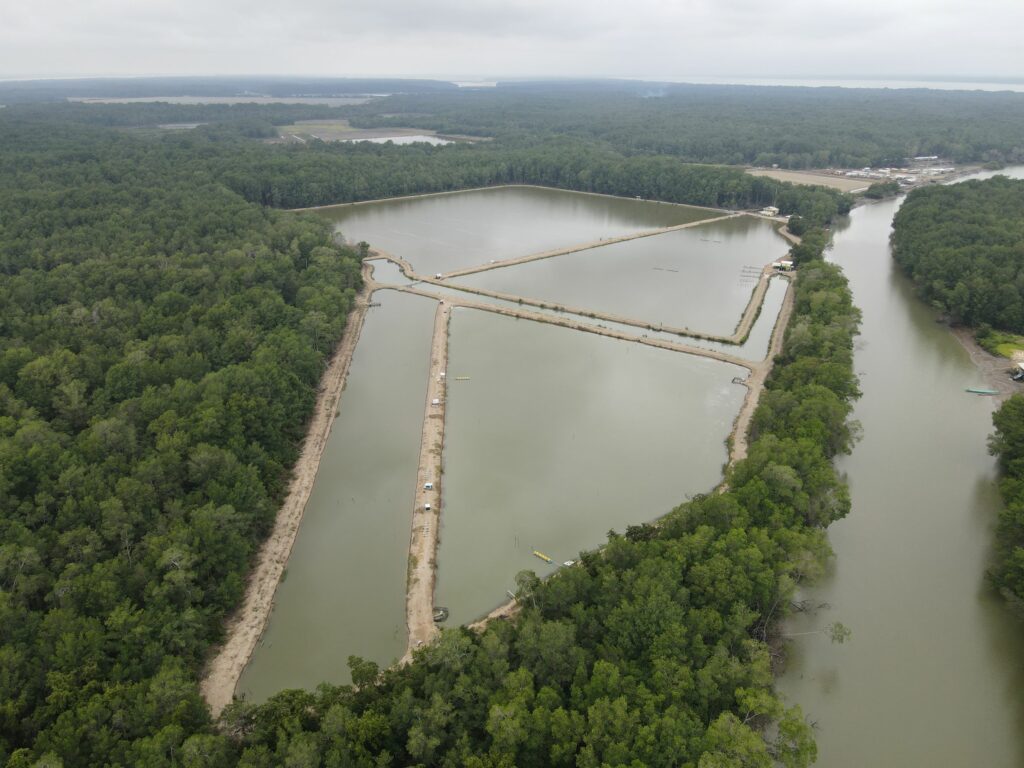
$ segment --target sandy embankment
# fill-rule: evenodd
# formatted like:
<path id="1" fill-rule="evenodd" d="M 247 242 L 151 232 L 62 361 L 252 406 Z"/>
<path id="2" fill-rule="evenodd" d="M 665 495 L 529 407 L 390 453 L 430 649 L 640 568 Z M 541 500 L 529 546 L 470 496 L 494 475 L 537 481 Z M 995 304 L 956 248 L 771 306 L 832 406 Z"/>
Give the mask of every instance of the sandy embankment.
<path id="1" fill-rule="evenodd" d="M 231 702 L 239 678 L 264 631 L 273 606 L 274 596 L 291 552 L 337 411 L 339 401 L 373 290 L 372 267 L 364 262 L 363 269 L 364 285 L 349 315 L 344 333 L 323 377 L 314 412 L 300 456 L 294 467 L 288 494 L 276 517 L 274 527 L 257 555 L 250 574 L 243 602 L 225 626 L 225 640 L 208 662 L 200 683 L 200 691 L 215 717 Z"/>
<path id="2" fill-rule="evenodd" d="M 446 381 L 445 377 L 448 355 L 448 340 L 451 305 L 440 301 L 436 312 L 431 346 L 428 384 L 425 405 L 410 545 L 406 608 L 408 635 L 407 652 L 401 663 L 409 662 L 413 650 L 431 641 L 439 631 L 433 620 L 433 600 L 436 570 L 436 553 L 439 538 L 446 394 Z"/>
<path id="3" fill-rule="evenodd" d="M 996 390 L 999 394 L 993 397 L 1000 404 L 1013 394 L 1024 391 L 1018 383 L 1013 381 L 1010 377 L 1009 370 L 1015 366 L 1014 362 L 1004 357 L 990 353 L 978 344 L 974 337 L 974 332 L 971 328 L 957 327 L 951 327 L 950 331 L 966 350 L 972 362 L 989 388 Z"/>

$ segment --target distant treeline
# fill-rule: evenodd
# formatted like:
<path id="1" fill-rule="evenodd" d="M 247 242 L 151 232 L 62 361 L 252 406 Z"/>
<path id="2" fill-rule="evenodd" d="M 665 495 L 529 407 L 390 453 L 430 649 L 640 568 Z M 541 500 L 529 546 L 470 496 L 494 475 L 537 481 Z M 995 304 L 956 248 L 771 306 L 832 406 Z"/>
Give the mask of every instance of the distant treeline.
<path id="1" fill-rule="evenodd" d="M 365 126 L 414 126 L 452 133 L 492 136 L 506 140 L 533 141 L 554 135 L 600 141 L 622 153 L 668 155 L 696 163 L 778 165 L 787 168 L 854 167 L 900 165 L 908 156 L 937 155 L 960 162 L 1024 162 L 1020 125 L 1024 124 L 1024 94 L 1005 92 L 727 86 L 638 83 L 522 83 L 494 88 L 431 94 L 395 96 L 354 108 L 354 124 Z"/>
<path id="2" fill-rule="evenodd" d="M 953 322 L 974 327 L 984 326 L 1019 333 L 1024 332 L 1024 182 L 996 176 L 988 180 L 925 187 L 912 191 L 895 216 L 892 239 L 894 260 L 909 274 L 924 297 L 950 316 Z"/>
<path id="3" fill-rule="evenodd" d="M 277 207 L 301 207 L 501 184 L 535 184 L 567 189 L 724 208 L 745 208 L 775 205 L 785 214 L 799 214 L 809 221 L 821 224 L 849 211 L 853 198 L 830 188 L 797 185 L 750 175 L 737 168 L 685 164 L 672 157 L 630 157 L 564 139 L 556 139 L 542 145 L 518 148 L 495 146 L 401 147 L 371 144 L 330 144 L 318 142 L 267 152 L 265 147 L 243 146 L 221 165 L 221 178 L 233 189 L 254 202 Z"/>
<path id="4" fill-rule="evenodd" d="M 671 156 L 625 156 L 599 143 L 570 138 L 550 137 L 541 142 L 489 142 L 445 146 L 310 142 L 299 145 L 272 145 L 247 139 L 276 136 L 275 125 L 332 114 L 329 108 L 301 105 L 235 105 L 185 106 L 162 104 L 104 105 L 69 104 L 13 106 L 0 115 L 10 125 L 35 125 L 38 130 L 59 134 L 73 124 L 127 128 L 178 122 L 210 123 L 193 130 L 153 135 L 135 132 L 134 137 L 202 173 L 211 172 L 247 200 L 271 207 L 295 208 L 504 184 L 531 184 L 713 207 L 745 208 L 775 205 L 784 214 L 797 214 L 817 225 L 850 211 L 852 196 L 827 187 L 798 185 L 743 173 L 743 169 L 683 163 Z"/>
<path id="5" fill-rule="evenodd" d="M 5 123 L 0 130 L 0 602 L 0 765 L 28 766 L 47 751 L 61 756 L 64 766 L 148 766 L 205 764 L 177 749 L 190 734 L 208 731 L 210 718 L 195 685 L 200 663 L 242 595 L 251 556 L 272 525 L 314 402 L 325 360 L 341 333 L 360 279 L 359 254 L 336 245 L 323 222 L 248 204 L 182 150 L 76 126 Z"/>
<path id="6" fill-rule="evenodd" d="M 273 138 L 278 136 L 277 126 L 290 124 L 297 121 L 320 119 L 340 119 L 338 108 L 320 104 L 255 104 L 251 103 L 229 104 L 175 104 L 164 102 L 146 102 L 119 104 L 102 104 L 73 102 L 65 104 L 26 104 L 9 108 L 19 121 L 34 121 L 50 125 L 54 119 L 67 123 L 127 129 L 154 129 L 163 124 L 200 124 L 208 127 L 206 131 L 236 134 L 248 138 Z"/>
<path id="7" fill-rule="evenodd" d="M 998 457 L 1002 476 L 999 486 L 1005 504 L 999 515 L 996 540 L 998 561 L 991 571 L 992 578 L 997 587 L 1012 595 L 1020 604 L 1024 606 L 1024 395 L 1017 394 L 1007 400 L 993 416 L 993 422 L 996 430 L 990 441 L 990 451 Z"/>
<path id="8" fill-rule="evenodd" d="M 0 81 L 0 103 L 46 102 L 63 101 L 69 98 L 136 98 L 180 96 L 227 96 L 322 97 L 355 95 L 455 91 L 458 87 L 447 81 L 386 78 L 301 78 L 291 77 L 219 76 L 215 77 L 186 77 L 94 78 L 43 80 L 20 80 Z"/>

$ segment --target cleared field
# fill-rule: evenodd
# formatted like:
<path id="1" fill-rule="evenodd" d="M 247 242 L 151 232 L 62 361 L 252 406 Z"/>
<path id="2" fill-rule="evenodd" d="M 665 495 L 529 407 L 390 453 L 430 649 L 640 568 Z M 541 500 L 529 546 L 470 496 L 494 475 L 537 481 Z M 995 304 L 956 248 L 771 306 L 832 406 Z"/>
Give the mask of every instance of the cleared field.
<path id="1" fill-rule="evenodd" d="M 342 141 L 388 139 L 395 139 L 403 137 L 437 137 L 437 132 L 425 129 L 384 127 L 365 129 L 351 126 L 346 119 L 316 119 L 296 122 L 290 125 L 279 126 L 278 130 L 281 137 L 298 136 L 304 138 L 314 137 L 324 141 Z M 446 136 L 447 139 L 457 139 L 463 137 Z"/>
<path id="2" fill-rule="evenodd" d="M 863 179 L 852 179 L 824 173 L 771 169 L 746 169 L 751 175 L 768 177 L 778 180 L 797 184 L 826 186 L 846 192 L 851 192 L 868 188 L 870 181 Z"/>

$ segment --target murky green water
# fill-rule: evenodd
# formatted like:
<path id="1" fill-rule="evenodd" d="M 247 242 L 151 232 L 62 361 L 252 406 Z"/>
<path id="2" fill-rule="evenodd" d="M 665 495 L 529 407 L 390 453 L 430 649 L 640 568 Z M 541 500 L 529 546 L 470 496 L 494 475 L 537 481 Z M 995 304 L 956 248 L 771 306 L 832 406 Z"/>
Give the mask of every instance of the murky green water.
<path id="1" fill-rule="evenodd" d="M 348 681 L 347 657 L 352 653 L 385 665 L 404 654 L 407 637 L 405 619 L 406 567 L 435 301 L 389 291 L 379 291 L 372 298 L 382 306 L 370 309 L 351 366 L 341 404 L 283 581 L 278 588 L 273 612 L 262 642 L 240 680 L 236 691 L 250 700 L 261 701 L 283 688 L 313 688 L 322 681 Z"/>
<path id="2" fill-rule="evenodd" d="M 552 569 L 530 554 L 537 547 L 560 562 L 601 543 L 607 530 L 658 517 L 690 494 L 708 491 L 721 479 L 726 437 L 746 390 L 730 381 L 747 371 L 730 365 L 526 321 L 518 321 L 472 310 L 457 310 L 453 321 L 438 594 L 438 603 L 452 608 L 451 623 L 472 619 L 501 602 L 517 571 L 529 567 L 543 574 Z M 409 534 L 434 301 L 382 290 L 365 324 L 341 407 L 266 635 L 239 683 L 238 692 L 259 701 L 279 690 L 347 680 L 346 658 L 352 653 L 386 664 L 403 654 L 406 638 L 404 603 Z M 347 208 L 346 234 L 430 267 L 426 271 L 526 253 L 686 221 L 707 211 L 527 188 L 512 188 Z M 786 286 L 775 280 L 747 346 L 725 350 L 761 359 Z M 378 281 L 406 285 L 396 266 L 376 260 L 373 274 Z M 709 256 L 701 265 L 701 280 L 713 280 L 703 272 L 725 264 Z M 753 265 L 771 259 L 756 246 L 750 260 Z M 775 249 L 785 244 L 764 227 Z M 744 303 L 754 284 L 744 285 Z M 445 294 L 451 288 L 422 287 Z"/>
<path id="3" fill-rule="evenodd" d="M 432 274 L 586 242 L 713 217 L 717 211 L 530 187 L 502 187 L 468 192 L 322 209 L 319 214 L 331 220 L 350 242 L 366 241 L 378 248 L 406 259 L 422 274 Z"/>
<path id="4" fill-rule="evenodd" d="M 764 265 L 783 257 L 790 246 L 775 230 L 775 223 L 745 215 L 687 229 L 586 250 L 554 258 L 453 278 L 458 284 L 637 319 L 707 333 L 728 336 L 734 332 Z"/>
<path id="5" fill-rule="evenodd" d="M 536 548 L 560 563 L 603 542 L 607 531 L 659 517 L 691 494 L 710 491 L 720 479 L 727 456 L 724 443 L 746 390 L 730 380 L 747 372 L 735 366 L 566 329 L 469 310 L 456 310 L 451 323 L 441 539 L 435 603 L 451 608 L 451 624 L 472 620 L 504 601 L 518 571 L 530 568 L 543 576 L 555 569 L 531 554 Z"/>
<path id="6" fill-rule="evenodd" d="M 853 631 L 851 642 L 836 646 L 818 634 L 794 640 L 789 666 L 777 685 L 790 701 L 799 703 L 818 726 L 819 764 L 827 768 L 973 766 L 1008 768 L 1024 764 L 1024 626 L 985 582 L 999 500 L 994 484 L 995 463 L 985 450 L 993 401 L 964 393 L 964 388 L 983 383 L 959 343 L 920 301 L 892 262 L 887 242 L 896 201 L 855 209 L 846 228 L 837 233 L 831 258 L 843 266 L 864 317 L 855 360 L 864 393 L 853 414 L 863 425 L 865 436 L 852 455 L 837 463 L 851 484 L 853 512 L 829 530 L 836 557 L 832 573 L 805 595 L 811 602 L 829 604 L 815 615 L 790 621 L 790 632 L 812 631 L 839 620 Z"/>

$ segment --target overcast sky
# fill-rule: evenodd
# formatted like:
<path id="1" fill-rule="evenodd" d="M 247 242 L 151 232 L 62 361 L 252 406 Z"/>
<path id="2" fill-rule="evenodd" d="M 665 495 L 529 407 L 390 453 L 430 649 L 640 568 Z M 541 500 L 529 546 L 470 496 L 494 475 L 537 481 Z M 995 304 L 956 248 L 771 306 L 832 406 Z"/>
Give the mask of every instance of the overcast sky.
<path id="1" fill-rule="evenodd" d="M 0 77 L 165 74 L 307 74 L 345 76 L 388 75 L 470 77 L 519 76 L 605 76 L 677 79 L 699 76 L 782 76 L 891 75 L 1024 76 L 1024 0 L 595 0 L 222 0 L 0 0 Z"/>

